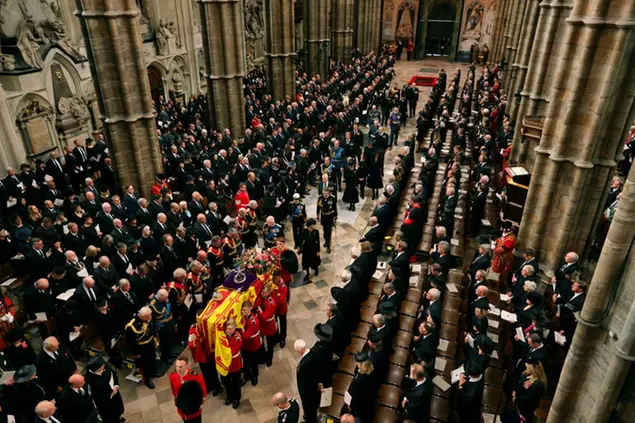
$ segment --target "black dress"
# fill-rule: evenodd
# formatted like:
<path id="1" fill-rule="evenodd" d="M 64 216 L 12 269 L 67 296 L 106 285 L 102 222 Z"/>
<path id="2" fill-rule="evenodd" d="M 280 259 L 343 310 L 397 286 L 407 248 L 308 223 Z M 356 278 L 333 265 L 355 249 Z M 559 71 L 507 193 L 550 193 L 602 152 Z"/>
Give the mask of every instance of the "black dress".
<path id="1" fill-rule="evenodd" d="M 375 159 L 379 159 L 378 155 L 374 155 L 367 158 L 368 162 L 368 186 L 372 189 L 379 189 L 383 187 L 383 182 L 381 173 L 380 168 L 380 163 Z"/>
<path id="2" fill-rule="evenodd" d="M 472 382 L 468 380 L 458 391 L 458 402 L 457 410 L 460 423 L 480 423 L 481 419 L 481 409 L 484 387 L 484 377 L 482 376 L 480 380 Z"/>
<path id="3" fill-rule="evenodd" d="M 359 201 L 359 194 L 357 188 L 357 172 L 351 169 L 347 169 L 345 173 L 344 177 L 346 185 L 342 200 L 344 203 L 355 204 Z"/>
<path id="4" fill-rule="evenodd" d="M 110 369 L 110 367 L 106 366 L 104 372 L 100 375 L 94 373 L 89 371 L 85 374 L 86 381 L 90 387 L 92 397 L 102 419 L 103 423 L 118 423 L 120 418 L 124 412 L 124 406 L 120 392 L 111 397 L 113 391 L 111 387 L 111 377 L 113 386 L 118 386 L 119 382 L 117 374 Z"/>
<path id="5" fill-rule="evenodd" d="M 541 381 L 537 380 L 529 385 L 528 378 L 527 376 L 523 375 L 520 380 L 519 384 L 516 389 L 516 397 L 515 402 L 521 414 L 525 419 L 529 420 L 533 419 L 534 413 L 538 407 L 540 402 L 540 399 L 545 389 L 544 385 Z"/>
<path id="6" fill-rule="evenodd" d="M 319 267 L 321 261 L 318 255 L 320 248 L 319 232 L 316 228 L 311 231 L 305 229 L 303 233 L 303 241 L 301 246 L 302 256 L 302 268 L 307 269 L 311 268 L 316 269 Z"/>

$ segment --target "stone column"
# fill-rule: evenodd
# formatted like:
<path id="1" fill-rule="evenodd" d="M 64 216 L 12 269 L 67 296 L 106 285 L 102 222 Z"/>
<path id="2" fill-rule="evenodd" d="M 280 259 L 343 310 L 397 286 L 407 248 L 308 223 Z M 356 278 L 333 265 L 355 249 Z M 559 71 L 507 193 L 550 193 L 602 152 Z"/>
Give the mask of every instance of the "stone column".
<path id="1" fill-rule="evenodd" d="M 513 24 L 510 41 L 506 48 L 506 58 L 508 65 L 508 71 L 507 76 L 503 81 L 503 86 L 507 92 L 510 86 L 512 86 L 517 72 L 518 67 L 515 64 L 520 41 L 520 37 L 524 27 L 524 22 L 525 12 L 527 8 L 527 1 L 523 1 L 518 3 L 515 16 L 512 16 Z"/>
<path id="2" fill-rule="evenodd" d="M 552 79 L 555 75 L 555 59 L 563 42 L 567 26 L 565 21 L 573 4 L 573 0 L 542 0 L 539 5 L 540 11 L 530 56 L 525 80 L 521 94 L 521 103 L 518 108 L 512 150 L 512 159 L 524 165 L 528 170 L 532 171 L 535 154 L 534 147 L 530 141 L 523 142 L 521 135 L 522 121 L 523 116 L 545 115 L 548 102 L 548 94 Z"/>
<path id="3" fill-rule="evenodd" d="M 330 0 L 304 0 L 304 22 L 305 36 L 306 68 L 307 74 L 311 77 L 316 74 L 320 74 L 322 80 L 326 80 L 328 75 L 330 50 L 330 30 L 329 28 Z"/>
<path id="4" fill-rule="evenodd" d="M 498 18 L 500 21 L 500 25 L 494 39 L 495 44 L 492 49 L 490 54 L 492 57 L 491 62 L 498 62 L 502 57 L 502 51 L 504 50 L 505 42 L 505 35 L 507 31 L 510 10 L 513 4 L 514 0 L 504 0 L 499 9 L 500 14 Z"/>
<path id="5" fill-rule="evenodd" d="M 353 42 L 353 28 L 354 0 L 333 0 L 332 4 L 331 19 L 331 28 L 332 56 L 334 60 L 338 60 L 347 63 L 351 61 L 351 53 Z"/>
<path id="6" fill-rule="evenodd" d="M 371 0 L 370 6 L 369 39 L 368 51 L 373 51 L 376 53 L 378 53 L 380 45 L 381 31 L 382 25 L 382 16 L 383 10 L 381 6 L 381 0 Z"/>
<path id="7" fill-rule="evenodd" d="M 519 45 L 519 50 L 515 57 L 516 59 L 511 68 L 515 70 L 508 90 L 509 104 L 509 113 L 514 123 L 518 117 L 518 104 L 515 95 L 522 90 L 527 72 L 530 55 L 536 32 L 536 27 L 539 15 L 539 6 L 540 0 L 529 0 L 525 13 L 525 17 L 523 22 Z"/>
<path id="8" fill-rule="evenodd" d="M 602 212 L 604 191 L 613 175 L 617 157 L 621 157 L 623 136 L 635 117 L 635 73 L 631 71 L 635 65 L 635 2 L 628 0 L 576 0 L 572 11 L 566 22 L 566 33 L 558 56 L 551 58 L 558 70 L 552 85 L 541 141 L 538 147 L 518 239 L 518 250 L 531 247 L 540 252 L 540 258 L 547 272 L 555 270 L 566 251 L 584 252 L 590 240 L 596 215 Z"/>
<path id="9" fill-rule="evenodd" d="M 220 131 L 229 128 L 234 139 L 244 133 L 246 125 L 243 90 L 243 78 L 246 73 L 244 18 L 242 0 L 197 0 L 200 9 L 201 31 L 203 42 L 205 66 L 205 76 L 207 81 L 210 116 L 213 127 Z"/>
<path id="10" fill-rule="evenodd" d="M 15 119 L 9 108 L 6 92 L 0 83 L 0 143 L 3 147 L 0 150 L 0 167 L 4 170 L 9 167 L 14 168 L 19 173 L 19 165 L 26 161 L 26 152 L 23 141 L 16 131 Z"/>
<path id="11" fill-rule="evenodd" d="M 87 54 L 91 68 L 92 77 L 102 117 L 104 131 L 118 171 L 120 186 L 132 184 L 145 196 L 149 198 L 155 175 L 162 170 L 161 157 L 156 136 L 155 117 L 147 72 L 139 29 L 139 11 L 134 0 L 76 0 L 77 9 L 76 13 L 80 19 Z"/>
<path id="12" fill-rule="evenodd" d="M 578 325 L 561 374 L 547 423 L 575 422 L 575 414 L 593 417 L 579 422 L 607 422 L 607 412 L 607 402 L 614 404 L 616 393 L 620 392 L 624 379 L 632 362 L 628 361 L 616 354 L 609 365 L 609 371 L 599 371 L 604 380 L 596 404 L 590 403 L 588 392 L 592 387 L 597 390 L 599 386 L 594 377 L 589 379 L 584 375 L 591 372 L 598 373 L 598 367 L 608 360 L 604 357 L 597 361 L 595 354 L 604 355 L 608 348 L 603 348 L 607 338 L 604 322 L 612 320 L 604 314 L 610 298 L 610 294 L 620 282 L 620 274 L 623 264 L 629 260 L 629 251 L 635 232 L 635 166 L 633 166 L 625 183 L 619 205 L 610 227 L 578 320 Z M 619 336 L 616 351 L 625 356 L 634 356 L 635 316 L 635 305 L 631 305 L 626 321 Z M 621 276 L 624 292 L 632 291 L 635 278 L 635 269 L 630 265 L 630 271 Z M 599 346 L 598 351 L 593 351 L 596 347 L 594 343 Z M 590 414 L 592 404 L 595 412 Z M 617 307 L 613 307 L 613 312 L 617 312 Z M 586 401 L 579 401 L 583 396 Z M 605 417 L 599 419 L 599 414 Z"/>
<path id="13" fill-rule="evenodd" d="M 281 100 L 288 96 L 293 102 L 295 93 L 295 65 L 294 60 L 296 55 L 295 40 L 295 16 L 293 4 L 293 0 L 265 0 L 264 9 L 265 33 L 265 58 L 268 82 L 274 101 Z"/>
<path id="14" fill-rule="evenodd" d="M 187 53 L 187 61 L 190 81 L 191 95 L 198 95 L 200 88 L 200 80 L 199 69 L 197 63 L 197 54 L 194 37 L 194 31 L 193 29 L 195 24 L 192 4 L 191 0 L 177 0 L 175 4 L 179 24 L 178 29 L 183 46 Z"/>
<path id="15" fill-rule="evenodd" d="M 356 3 L 356 7 L 357 27 L 355 32 L 356 46 L 363 55 L 369 52 L 370 28 L 370 15 L 371 9 L 369 1 L 358 0 Z"/>

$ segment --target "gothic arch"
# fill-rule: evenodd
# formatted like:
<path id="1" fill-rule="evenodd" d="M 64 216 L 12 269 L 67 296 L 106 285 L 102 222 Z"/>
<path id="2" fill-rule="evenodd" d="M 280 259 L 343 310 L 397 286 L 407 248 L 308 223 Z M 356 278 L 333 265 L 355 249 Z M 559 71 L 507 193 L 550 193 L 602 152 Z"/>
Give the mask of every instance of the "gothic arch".
<path id="1" fill-rule="evenodd" d="M 83 98 L 84 94 L 81 78 L 72 60 L 67 57 L 60 49 L 55 48 L 50 50 L 45 59 L 45 72 L 43 72 L 43 77 L 45 82 L 45 86 L 49 87 L 49 81 L 52 81 L 51 70 L 51 65 L 56 62 L 67 72 L 71 79 L 75 94 Z"/>
<path id="2" fill-rule="evenodd" d="M 55 120 L 56 116 L 54 108 L 46 98 L 38 94 L 30 92 L 22 95 L 15 105 L 13 112 L 14 120 L 26 151 L 32 157 L 38 156 L 59 147 L 59 141 L 55 125 Z"/>
<path id="3" fill-rule="evenodd" d="M 456 54 L 459 37 L 462 6 L 462 0 L 434 0 L 430 2 L 423 2 L 425 7 L 420 7 L 419 12 L 419 24 L 417 28 L 416 41 L 416 50 L 415 55 L 417 59 L 422 59 L 429 54 L 440 53 L 440 38 L 445 37 L 446 39 L 445 47 L 442 54 L 452 60 L 456 60 Z M 436 36 L 437 40 L 436 44 L 431 40 Z M 430 40 L 427 36 L 432 33 Z M 440 31 L 440 27 L 445 27 Z M 438 31 L 443 33 L 436 34 Z"/>
<path id="4" fill-rule="evenodd" d="M 167 82 L 167 87 L 171 94 L 179 94 L 184 93 L 186 98 L 192 94 L 190 72 L 186 60 L 181 56 L 175 56 L 170 63 L 169 67 L 169 72 L 166 78 Z"/>
<path id="5" fill-rule="evenodd" d="M 167 76 L 169 72 L 162 63 L 157 61 L 150 63 L 147 67 L 147 72 L 149 80 L 152 99 L 156 102 L 160 96 L 164 96 L 164 98 L 167 98 L 166 82 Z"/>

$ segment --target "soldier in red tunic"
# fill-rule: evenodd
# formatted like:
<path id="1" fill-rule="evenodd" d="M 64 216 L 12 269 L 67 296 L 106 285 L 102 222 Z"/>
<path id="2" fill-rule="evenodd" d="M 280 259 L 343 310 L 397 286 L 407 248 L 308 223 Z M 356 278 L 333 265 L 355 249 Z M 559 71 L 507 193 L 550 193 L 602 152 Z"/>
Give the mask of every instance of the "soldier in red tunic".
<path id="1" fill-rule="evenodd" d="M 213 396 L 219 395 L 222 389 L 216 367 L 214 352 L 208 353 L 203 343 L 204 341 L 198 332 L 197 324 L 195 323 L 190 327 L 188 341 L 188 348 L 190 349 L 194 362 L 198 363 L 204 380 L 207 391 L 211 392 Z M 197 318 L 204 311 L 200 309 L 197 313 Z"/>
<path id="2" fill-rule="evenodd" d="M 516 243 L 516 236 L 514 232 L 512 223 L 508 221 L 503 221 L 501 225 L 502 232 L 502 236 L 494 242 L 493 255 L 491 267 L 493 271 L 500 274 L 499 279 L 499 284 L 507 284 L 507 279 L 509 271 L 512 269 L 513 263 L 513 253 Z"/>
<path id="3" fill-rule="evenodd" d="M 239 190 L 235 196 L 235 210 L 237 211 L 241 209 L 247 209 L 249 206 L 249 202 L 250 200 L 246 185 L 245 183 L 240 183 Z"/>
<path id="4" fill-rule="evenodd" d="M 253 386 L 258 385 L 259 368 L 258 370 L 259 360 L 259 354 L 262 347 L 262 341 L 260 333 L 260 325 L 258 317 L 253 312 L 253 306 L 251 302 L 246 301 L 242 304 L 241 313 L 244 319 L 242 354 L 244 361 L 244 370 L 243 377 L 241 381 L 241 386 L 245 385 L 249 378 Z"/>
<path id="5" fill-rule="evenodd" d="M 277 306 L 275 301 L 271 295 L 272 289 L 270 285 L 264 285 L 261 291 L 261 303 L 258 308 L 257 312 L 260 323 L 260 330 L 262 334 L 266 339 L 266 353 L 265 358 L 266 366 L 269 367 L 272 365 L 273 356 L 273 352 L 276 342 L 276 338 L 277 330 L 275 318 L 275 313 Z"/>
<path id="6" fill-rule="evenodd" d="M 169 379 L 172 392 L 176 402 L 179 390 L 184 383 L 188 381 L 195 381 L 201 386 L 203 402 L 207 394 L 205 383 L 201 374 L 191 370 L 189 364 L 189 358 L 183 355 L 178 357 L 175 364 L 176 370 L 169 375 Z M 177 411 L 184 422 L 197 423 L 202 421 L 201 416 L 202 412 L 202 408 L 193 413 L 187 414 L 185 413 L 177 407 Z"/>
<path id="7" fill-rule="evenodd" d="M 231 404 L 234 409 L 238 408 L 240 402 L 241 396 L 240 374 L 243 367 L 242 359 L 241 355 L 242 339 L 240 332 L 236 331 L 236 323 L 234 319 L 230 318 L 225 322 L 225 331 L 232 354 L 231 364 L 227 375 L 221 378 L 226 390 L 227 397 L 225 400 L 224 404 L 227 405 Z"/>
<path id="8" fill-rule="evenodd" d="M 287 250 L 285 243 L 285 239 L 284 236 L 279 236 L 276 240 L 276 246 L 271 249 L 270 252 L 272 256 L 276 257 L 276 269 L 279 271 L 283 281 L 288 285 L 291 281 L 291 274 L 285 269 L 281 266 L 280 260 L 282 253 Z"/>
<path id="9" fill-rule="evenodd" d="M 288 299 L 289 288 L 283 279 L 280 271 L 274 271 L 273 280 L 277 287 L 277 289 L 272 291 L 272 296 L 276 303 L 276 308 L 275 315 L 278 320 L 278 340 L 281 348 L 284 348 L 286 344 L 287 327 Z"/>

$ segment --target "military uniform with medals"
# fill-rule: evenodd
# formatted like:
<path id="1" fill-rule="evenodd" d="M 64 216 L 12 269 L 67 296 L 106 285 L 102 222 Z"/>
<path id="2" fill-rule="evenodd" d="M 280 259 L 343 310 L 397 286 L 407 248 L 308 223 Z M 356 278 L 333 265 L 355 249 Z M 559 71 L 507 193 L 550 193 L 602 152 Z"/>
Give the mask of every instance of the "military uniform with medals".
<path id="1" fill-rule="evenodd" d="M 172 313 L 172 305 L 168 302 L 161 302 L 155 297 L 149 302 L 149 307 L 152 312 L 152 318 L 158 331 L 161 349 L 161 360 L 165 362 L 169 362 L 171 357 L 171 350 L 175 336 L 175 324 Z"/>
<path id="2" fill-rule="evenodd" d="M 318 209 L 324 231 L 325 248 L 327 248 L 327 252 L 330 253 L 331 239 L 333 226 L 337 217 L 337 201 L 335 197 L 331 195 L 327 197 L 323 196 L 318 199 Z"/>
<path id="3" fill-rule="evenodd" d="M 125 327 L 125 333 L 127 344 L 135 355 L 135 363 L 142 376 L 144 382 L 150 389 L 154 389 L 154 385 L 150 379 L 155 376 L 155 368 L 156 350 L 157 342 L 154 333 L 153 322 L 145 322 L 136 315 Z"/>

